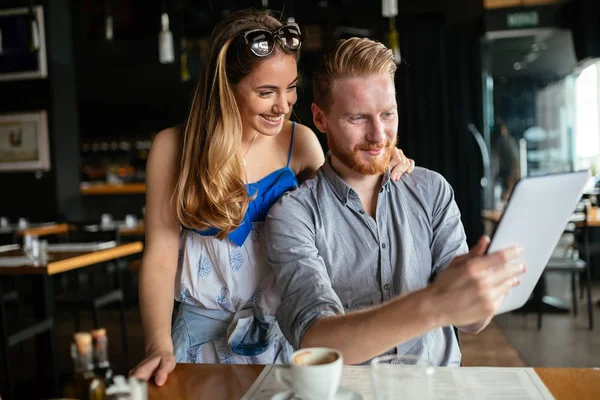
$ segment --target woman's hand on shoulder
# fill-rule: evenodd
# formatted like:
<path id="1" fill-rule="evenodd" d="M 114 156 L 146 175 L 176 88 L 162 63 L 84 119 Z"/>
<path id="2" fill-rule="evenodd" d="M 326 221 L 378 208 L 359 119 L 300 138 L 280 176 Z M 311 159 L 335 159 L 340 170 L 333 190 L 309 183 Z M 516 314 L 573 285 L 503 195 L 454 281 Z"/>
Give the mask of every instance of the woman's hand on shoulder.
<path id="1" fill-rule="evenodd" d="M 401 149 L 395 148 L 391 159 L 389 164 L 391 171 L 390 179 L 394 181 L 398 181 L 404 173 L 410 173 L 414 170 L 415 166 L 415 162 L 411 159 L 406 157 Z"/>
<path id="2" fill-rule="evenodd" d="M 297 123 L 295 131 L 293 149 L 292 153 L 291 166 L 296 174 L 299 181 L 301 182 L 312 177 L 325 161 L 323 149 L 315 133 L 307 126 Z"/>
<path id="3" fill-rule="evenodd" d="M 174 370 L 176 363 L 176 359 L 172 351 L 164 350 L 158 350 L 160 351 L 149 352 L 146 356 L 139 364 L 130 371 L 129 375 L 147 381 L 154 376 L 154 381 L 157 386 L 161 386 L 166 382 L 168 375 Z"/>

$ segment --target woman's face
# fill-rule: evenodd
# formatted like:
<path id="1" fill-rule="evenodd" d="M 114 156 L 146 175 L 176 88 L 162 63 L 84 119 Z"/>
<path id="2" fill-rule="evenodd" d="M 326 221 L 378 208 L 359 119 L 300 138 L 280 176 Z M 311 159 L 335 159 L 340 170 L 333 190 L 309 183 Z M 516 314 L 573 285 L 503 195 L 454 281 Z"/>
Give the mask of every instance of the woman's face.
<path id="1" fill-rule="evenodd" d="M 294 55 L 282 53 L 277 53 L 259 62 L 255 70 L 241 80 L 235 88 L 235 96 L 241 114 L 243 130 L 246 137 L 252 137 L 256 132 L 270 136 L 275 136 L 281 131 L 285 115 L 290 112 L 297 99 L 296 87 L 298 78 L 297 73 L 297 63 Z"/>

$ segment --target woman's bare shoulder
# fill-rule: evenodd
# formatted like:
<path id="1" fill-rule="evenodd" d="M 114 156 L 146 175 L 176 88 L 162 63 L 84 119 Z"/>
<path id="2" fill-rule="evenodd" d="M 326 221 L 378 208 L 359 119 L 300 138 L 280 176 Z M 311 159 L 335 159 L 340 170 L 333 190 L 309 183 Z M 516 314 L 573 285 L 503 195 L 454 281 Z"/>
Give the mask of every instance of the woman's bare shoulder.
<path id="1" fill-rule="evenodd" d="M 176 159 L 180 158 L 182 143 L 182 136 L 179 127 L 171 127 L 163 130 L 156 134 L 153 139 L 149 157 L 150 160 L 154 159 L 160 161 L 160 163 L 167 162 L 172 162 Z"/>
<path id="2" fill-rule="evenodd" d="M 175 126 L 164 129 L 155 135 L 152 142 L 152 147 L 157 147 L 161 150 L 175 150 L 181 147 L 181 143 L 182 137 L 181 130 L 179 126 Z"/>
<path id="3" fill-rule="evenodd" d="M 324 154 L 320 143 L 315 133 L 307 126 L 297 123 L 295 129 L 293 149 L 291 165 L 297 175 L 307 170 L 311 173 L 317 170 L 324 163 Z"/>
<path id="4" fill-rule="evenodd" d="M 297 123 L 296 126 L 294 136 L 294 150 L 298 150 L 301 154 L 314 152 L 318 153 L 322 155 L 323 151 L 317 136 L 312 129 L 307 126 Z"/>
<path id="5" fill-rule="evenodd" d="M 166 176 L 172 177 L 176 170 L 178 170 L 179 161 L 181 158 L 181 134 L 178 127 L 172 127 L 160 131 L 153 139 L 152 144 L 148 158 L 147 165 L 148 180 L 152 180 L 157 177 Z"/>

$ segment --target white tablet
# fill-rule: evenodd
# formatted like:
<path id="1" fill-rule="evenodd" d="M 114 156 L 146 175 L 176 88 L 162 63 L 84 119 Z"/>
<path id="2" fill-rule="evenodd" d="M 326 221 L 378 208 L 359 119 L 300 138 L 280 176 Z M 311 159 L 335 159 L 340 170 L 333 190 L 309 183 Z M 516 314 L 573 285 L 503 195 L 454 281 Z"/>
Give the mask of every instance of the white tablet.
<path id="1" fill-rule="evenodd" d="M 524 250 L 523 254 L 516 260 L 526 262 L 527 270 L 521 277 L 520 285 L 511 289 L 507 294 L 497 312 L 499 314 L 519 308 L 528 300 L 565 228 L 571 215 L 574 211 L 590 176 L 589 170 L 524 178 L 517 182 L 512 192 L 504 212 L 498 224 L 488 249 L 488 253 L 514 245 L 521 244 Z"/>

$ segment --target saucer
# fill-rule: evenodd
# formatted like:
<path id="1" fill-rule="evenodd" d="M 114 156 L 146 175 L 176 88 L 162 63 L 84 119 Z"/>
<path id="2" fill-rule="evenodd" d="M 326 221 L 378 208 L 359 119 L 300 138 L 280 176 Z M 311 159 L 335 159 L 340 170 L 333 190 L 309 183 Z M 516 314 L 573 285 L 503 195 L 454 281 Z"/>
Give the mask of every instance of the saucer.
<path id="1" fill-rule="evenodd" d="M 363 396 L 359 393 L 347 388 L 340 386 L 332 400 L 362 400 Z M 287 390 L 278 393 L 271 398 L 271 400 L 297 400 L 301 398 L 295 396 L 292 390 Z"/>

